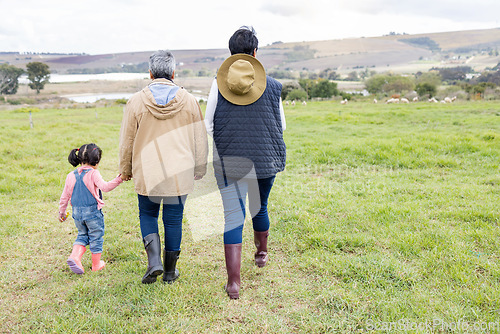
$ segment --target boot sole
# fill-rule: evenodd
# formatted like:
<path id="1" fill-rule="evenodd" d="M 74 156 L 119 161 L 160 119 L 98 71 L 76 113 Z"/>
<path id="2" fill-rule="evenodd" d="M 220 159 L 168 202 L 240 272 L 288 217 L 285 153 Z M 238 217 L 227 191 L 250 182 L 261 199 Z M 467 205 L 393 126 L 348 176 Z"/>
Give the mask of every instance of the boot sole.
<path id="1" fill-rule="evenodd" d="M 260 256 L 256 257 L 255 260 L 255 264 L 260 268 L 265 267 L 267 265 L 268 261 L 268 255 L 263 256 L 265 257 Z"/>
<path id="2" fill-rule="evenodd" d="M 176 268 L 175 274 L 176 276 L 172 279 L 165 279 L 165 275 L 163 278 L 163 282 L 166 283 L 171 284 L 180 277 L 180 274 Z"/>
<path id="3" fill-rule="evenodd" d="M 239 291 L 237 292 L 231 292 L 227 291 L 227 285 L 224 285 L 224 289 L 229 297 L 231 298 L 229 299 L 239 299 Z"/>
<path id="4" fill-rule="evenodd" d="M 156 270 L 147 275 L 148 276 L 143 277 L 142 282 L 144 284 L 149 284 L 153 283 L 157 281 L 157 276 L 161 275 L 163 272 L 163 270 L 161 269 L 157 269 L 159 270 Z"/>
<path id="5" fill-rule="evenodd" d="M 67 263 L 71 271 L 75 273 L 80 275 L 84 273 L 84 269 L 77 265 L 77 264 L 74 259 L 68 258 L 67 261 Z"/>

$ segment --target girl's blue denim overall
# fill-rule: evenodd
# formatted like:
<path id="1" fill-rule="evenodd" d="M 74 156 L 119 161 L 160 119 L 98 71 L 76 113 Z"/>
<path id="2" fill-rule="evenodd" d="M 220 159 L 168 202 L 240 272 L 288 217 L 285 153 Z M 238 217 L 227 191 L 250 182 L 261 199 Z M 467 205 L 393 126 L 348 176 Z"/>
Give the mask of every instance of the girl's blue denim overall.
<path id="1" fill-rule="evenodd" d="M 104 218 L 102 212 L 98 207 L 97 201 L 83 182 L 83 178 L 90 169 L 85 169 L 79 174 L 77 169 L 74 172 L 76 180 L 71 199 L 72 209 L 72 216 L 79 233 L 73 245 L 80 245 L 85 246 L 89 245 L 89 249 L 93 254 L 102 253 L 104 230 Z"/>

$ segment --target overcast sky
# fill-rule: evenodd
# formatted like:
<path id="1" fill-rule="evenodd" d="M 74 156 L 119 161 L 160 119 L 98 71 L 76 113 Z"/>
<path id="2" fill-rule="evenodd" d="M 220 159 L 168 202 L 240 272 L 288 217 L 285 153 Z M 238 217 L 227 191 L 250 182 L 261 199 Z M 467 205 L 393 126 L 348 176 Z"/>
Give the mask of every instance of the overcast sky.
<path id="1" fill-rule="evenodd" d="M 122 0 L 7 0 L 0 0 L 0 51 L 66 52 L 82 52 L 94 54 L 138 51 L 221 48 L 227 48 L 227 42 L 232 33 L 242 25 L 252 25 L 256 29 L 260 47 L 277 41 L 288 42 L 379 36 L 393 32 L 414 34 L 422 33 L 495 28 L 500 27 L 500 0 L 330 0 L 262 0 L 243 1 L 229 0 L 212 1 Z"/>

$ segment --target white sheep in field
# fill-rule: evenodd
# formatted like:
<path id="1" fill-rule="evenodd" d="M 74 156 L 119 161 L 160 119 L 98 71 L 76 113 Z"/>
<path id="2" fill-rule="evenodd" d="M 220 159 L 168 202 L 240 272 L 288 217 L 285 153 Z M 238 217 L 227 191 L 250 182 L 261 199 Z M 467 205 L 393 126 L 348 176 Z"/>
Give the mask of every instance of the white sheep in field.
<path id="1" fill-rule="evenodd" d="M 433 97 L 428 100 L 429 102 L 438 103 L 438 101 Z"/>
<path id="2" fill-rule="evenodd" d="M 303 100 L 302 105 L 306 106 L 308 104 L 306 103 L 308 102 L 304 101 Z"/>
<path id="3" fill-rule="evenodd" d="M 401 98 L 400 102 L 401 101 L 403 103 L 409 103 L 409 100 L 405 98 Z"/>
<path id="4" fill-rule="evenodd" d="M 386 104 L 396 103 L 399 103 L 400 102 L 399 98 L 392 98 L 388 100 L 387 99 Z"/>
<path id="5" fill-rule="evenodd" d="M 451 98 L 452 103 L 453 102 L 456 101 L 457 97 L 455 96 Z"/>
<path id="6" fill-rule="evenodd" d="M 295 100 L 294 99 L 291 103 L 291 106 L 295 106 L 296 102 L 295 104 Z"/>
<path id="7" fill-rule="evenodd" d="M 378 102 L 376 98 L 375 100 L 374 98 L 373 103 L 377 104 Z"/>
<path id="8" fill-rule="evenodd" d="M 289 101 L 287 99 L 285 102 L 285 105 L 289 106 L 287 105 L 289 105 Z"/>
<path id="9" fill-rule="evenodd" d="M 340 104 L 344 105 L 348 103 L 348 101 L 349 100 L 345 99 L 341 101 L 340 100 Z"/>
<path id="10" fill-rule="evenodd" d="M 452 99 L 448 97 L 445 97 L 443 101 L 446 103 L 452 103 Z"/>
<path id="11" fill-rule="evenodd" d="M 416 96 L 417 97 L 414 97 L 412 101 L 414 102 L 418 102 L 419 100 L 420 99 Z"/>

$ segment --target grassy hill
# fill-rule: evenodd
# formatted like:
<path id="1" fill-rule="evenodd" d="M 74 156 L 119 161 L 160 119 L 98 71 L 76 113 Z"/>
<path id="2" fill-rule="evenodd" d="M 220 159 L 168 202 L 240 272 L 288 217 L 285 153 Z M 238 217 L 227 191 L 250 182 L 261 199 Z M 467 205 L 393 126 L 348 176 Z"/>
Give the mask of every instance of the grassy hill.
<path id="1" fill-rule="evenodd" d="M 491 29 L 408 35 L 395 35 L 365 38 L 365 37 L 322 41 L 308 41 L 293 43 L 280 43 L 261 47 L 257 55 L 267 69 L 302 71 L 320 71 L 327 68 L 335 69 L 340 73 L 348 73 L 354 70 L 370 69 L 379 72 L 387 71 L 413 73 L 427 70 L 435 66 L 451 66 L 466 65 L 480 71 L 487 67 L 493 67 L 500 61 L 500 57 L 490 53 L 500 48 L 500 29 Z M 0 54 L 0 63 L 5 62 L 21 67 L 32 60 L 46 62 L 54 72 L 65 73 L 73 71 L 115 71 L 127 66 L 145 66 L 152 51 L 96 55 L 24 55 L 8 53 Z M 227 49 L 205 49 L 203 50 L 173 50 L 178 62 L 178 75 L 184 70 L 195 75 L 200 71 L 210 74 L 215 72 L 225 58 L 230 55 Z"/>

